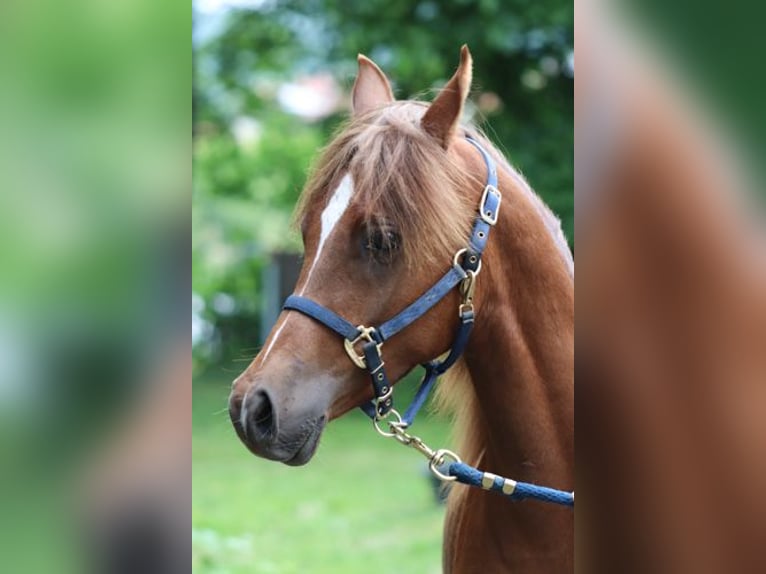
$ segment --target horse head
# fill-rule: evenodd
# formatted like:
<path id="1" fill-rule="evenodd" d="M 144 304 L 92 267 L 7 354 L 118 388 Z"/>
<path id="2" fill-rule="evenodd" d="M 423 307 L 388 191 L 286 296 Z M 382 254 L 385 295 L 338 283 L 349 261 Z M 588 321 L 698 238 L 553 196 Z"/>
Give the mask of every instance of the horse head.
<path id="1" fill-rule="evenodd" d="M 352 119 L 326 149 L 305 188 L 297 212 L 306 254 L 295 292 L 357 325 L 376 325 L 400 312 L 428 290 L 451 265 L 454 253 L 465 245 L 487 174 L 481 158 L 460 135 L 460 118 L 471 81 L 471 55 L 463 46 L 459 68 L 430 106 L 419 102 L 395 100 L 388 79 L 372 61 L 360 55 L 358 74 L 352 91 Z M 234 382 L 230 400 L 230 416 L 240 438 L 254 454 L 291 465 L 303 465 L 312 458 L 325 423 L 372 399 L 373 393 L 366 373 L 354 363 L 361 344 L 347 345 L 339 335 L 306 315 L 284 309 L 260 353 Z M 385 342 L 385 368 L 393 385 L 415 366 L 440 355 L 450 347 L 458 321 L 459 293 L 454 289 L 408 328 Z"/>

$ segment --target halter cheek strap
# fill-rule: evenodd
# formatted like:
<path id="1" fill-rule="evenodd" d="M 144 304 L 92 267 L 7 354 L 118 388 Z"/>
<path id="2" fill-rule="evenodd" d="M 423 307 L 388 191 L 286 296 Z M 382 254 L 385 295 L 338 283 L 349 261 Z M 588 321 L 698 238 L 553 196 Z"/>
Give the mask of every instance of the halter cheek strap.
<path id="1" fill-rule="evenodd" d="M 332 310 L 308 298 L 296 295 L 288 296 L 282 309 L 297 311 L 314 319 L 344 338 L 344 347 L 351 360 L 370 374 L 375 399 L 361 407 L 367 415 L 376 420 L 388 415 L 393 408 L 392 387 L 385 371 L 382 352 L 384 342 L 397 334 L 419 319 L 456 287 L 460 286 L 462 298 L 459 310 L 460 323 L 448 356 L 442 361 L 435 360 L 424 364 L 425 374 L 413 401 L 401 419 L 409 426 L 426 399 L 437 378 L 454 364 L 462 353 L 467 343 L 474 320 L 473 295 L 476 279 L 481 267 L 481 257 L 486 246 L 490 230 L 497 222 L 501 199 L 497 186 L 497 170 L 495 162 L 486 150 L 474 139 L 467 137 L 467 141 L 474 145 L 482 155 L 487 168 L 487 179 L 467 247 L 461 250 L 455 255 L 452 266 L 437 283 L 398 314 L 376 327 L 355 326 Z M 361 353 L 356 352 L 361 344 Z"/>

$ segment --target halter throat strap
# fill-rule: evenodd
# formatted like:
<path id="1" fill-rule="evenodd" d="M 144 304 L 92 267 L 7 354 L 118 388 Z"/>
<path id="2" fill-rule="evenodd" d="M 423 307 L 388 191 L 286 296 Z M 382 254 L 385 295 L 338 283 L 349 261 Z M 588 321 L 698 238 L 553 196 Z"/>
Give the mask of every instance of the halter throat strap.
<path id="1" fill-rule="evenodd" d="M 481 268 L 481 257 L 486 246 L 490 230 L 497 222 L 502 197 L 497 188 L 497 167 L 491 155 L 473 138 L 466 136 L 467 140 L 482 154 L 487 170 L 487 178 L 467 246 L 455 255 L 451 268 L 427 291 L 395 316 L 376 327 L 355 326 L 340 315 L 317 302 L 299 295 L 289 295 L 283 306 L 284 310 L 297 311 L 315 320 L 344 338 L 344 347 L 351 360 L 359 367 L 367 370 L 370 376 L 375 398 L 372 402 L 361 407 L 371 418 L 377 420 L 388 415 L 393 408 L 392 386 L 386 374 L 381 350 L 384 342 L 402 331 L 419 319 L 456 287 L 460 286 L 462 302 L 459 308 L 460 324 L 448 355 L 443 361 L 432 361 L 423 365 L 426 371 L 413 401 L 402 420 L 405 425 L 411 424 L 438 377 L 453 365 L 462 353 L 467 343 L 474 320 L 473 293 L 476 278 Z M 356 351 L 361 344 L 361 355 Z"/>

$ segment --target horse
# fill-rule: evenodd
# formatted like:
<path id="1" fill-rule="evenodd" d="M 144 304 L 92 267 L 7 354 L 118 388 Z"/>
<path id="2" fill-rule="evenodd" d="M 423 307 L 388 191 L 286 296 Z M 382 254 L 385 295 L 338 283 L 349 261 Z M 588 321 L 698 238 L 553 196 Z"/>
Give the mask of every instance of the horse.
<path id="1" fill-rule="evenodd" d="M 766 479 L 766 241 L 741 184 L 722 151 L 720 138 L 679 79 L 656 59 L 655 50 L 643 50 L 639 42 L 596 11 L 597 5 L 576 29 L 585 32 L 577 41 L 584 67 L 575 94 L 577 139 L 585 144 L 576 150 L 576 187 L 577 239 L 582 284 L 578 289 L 577 409 L 578 415 L 578 484 L 589 512 L 577 530 L 578 566 L 588 572 L 766 572 L 766 500 L 761 496 Z"/>
<path id="2" fill-rule="evenodd" d="M 360 54 L 352 95 L 352 117 L 323 153 L 301 196 L 296 215 L 305 245 L 305 258 L 294 293 L 359 324 L 377 324 L 410 305 L 439 280 L 466 242 L 487 182 L 487 164 L 471 141 L 487 152 L 498 166 L 497 183 L 503 205 L 488 241 L 473 293 L 475 325 L 459 361 L 439 385 L 438 401 L 455 412 L 461 440 L 460 455 L 469 463 L 530 482 L 571 489 L 574 481 L 573 360 L 574 316 L 573 261 L 559 222 L 527 183 L 476 127 L 460 120 L 472 81 L 472 57 L 463 45 L 458 69 L 432 103 L 395 100 L 389 80 L 376 64 Z M 310 316 L 288 308 L 281 313 L 261 352 L 234 382 L 229 403 L 230 417 L 240 439 L 254 454 L 290 465 L 304 465 L 312 458 L 326 423 L 373 399 L 374 392 L 335 332 Z M 449 496 L 444 532 L 443 563 L 444 572 L 561 572 L 573 569 L 574 520 L 572 510 L 531 502 L 513 502 L 486 491 L 454 485 Z M 443 354 L 451 346 L 459 321 L 460 292 L 454 288 L 408 327 L 384 342 L 385 369 L 393 385 L 418 365 Z"/>

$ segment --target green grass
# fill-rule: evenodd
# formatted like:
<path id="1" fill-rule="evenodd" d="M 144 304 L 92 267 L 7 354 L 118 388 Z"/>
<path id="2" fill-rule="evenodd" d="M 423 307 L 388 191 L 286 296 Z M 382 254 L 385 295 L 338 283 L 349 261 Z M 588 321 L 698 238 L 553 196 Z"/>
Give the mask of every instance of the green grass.
<path id="1" fill-rule="evenodd" d="M 194 387 L 193 432 L 193 571 L 199 574 L 227 574 L 356 573 L 368 571 L 427 574 L 441 572 L 441 548 L 443 508 L 436 504 L 431 486 L 425 475 L 425 460 L 416 452 L 377 435 L 364 415 L 351 413 L 327 426 L 318 451 L 308 466 L 293 468 L 251 456 L 235 436 L 225 411 L 228 384 L 197 382 Z M 413 431 L 434 447 L 447 446 L 448 423 L 423 413 Z"/>

